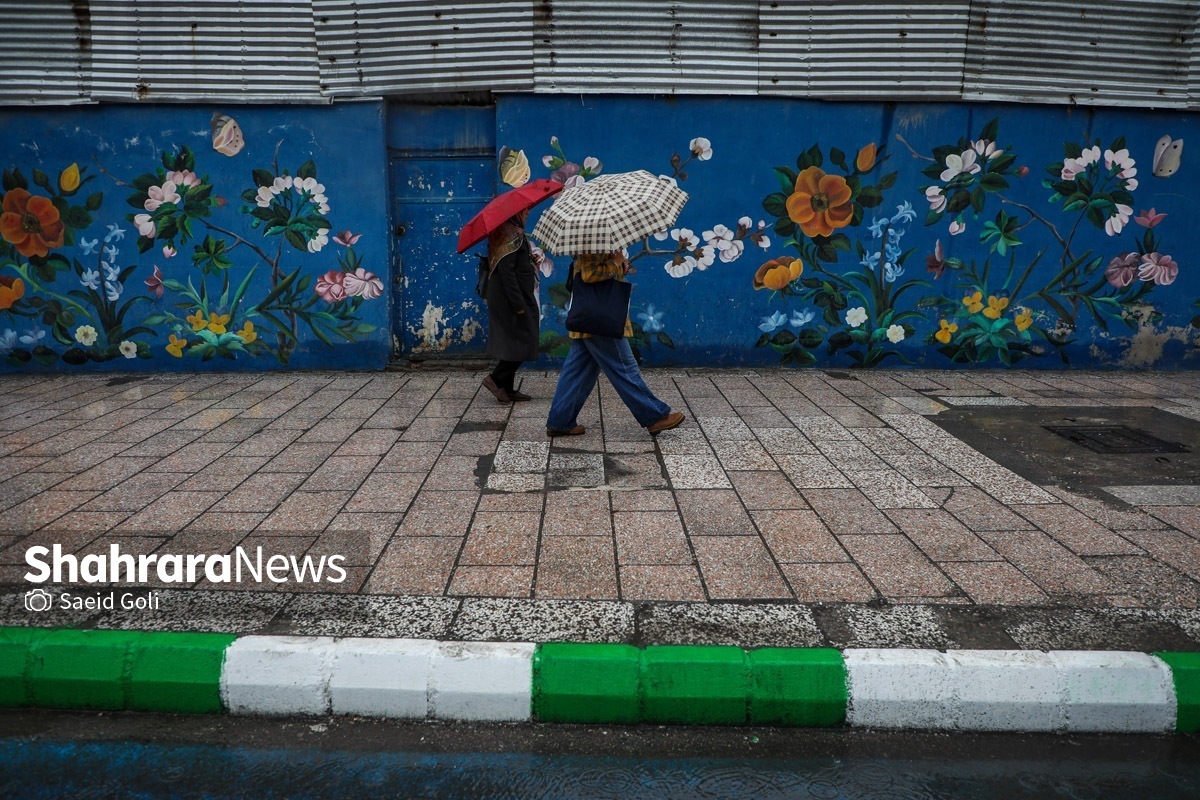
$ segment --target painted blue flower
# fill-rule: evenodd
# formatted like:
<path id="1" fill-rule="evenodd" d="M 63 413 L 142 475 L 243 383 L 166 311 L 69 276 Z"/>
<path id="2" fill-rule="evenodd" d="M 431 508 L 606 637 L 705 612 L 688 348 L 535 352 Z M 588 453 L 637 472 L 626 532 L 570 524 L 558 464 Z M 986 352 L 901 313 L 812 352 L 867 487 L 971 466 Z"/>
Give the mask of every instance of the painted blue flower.
<path id="1" fill-rule="evenodd" d="M 890 223 L 890 220 L 886 217 L 876 219 L 872 222 L 869 228 L 874 238 L 882 238 L 884 234 L 884 231 Z"/>
<path id="2" fill-rule="evenodd" d="M 115 262 L 119 254 L 119 249 L 115 246 L 107 246 L 103 248 L 104 255 L 109 261 L 113 261 Z"/>
<path id="3" fill-rule="evenodd" d="M 787 324 L 788 320 L 787 316 L 780 312 L 774 312 L 771 316 L 762 318 L 762 323 L 758 326 L 759 330 L 765 333 L 771 333 L 777 330 Z"/>
<path id="4" fill-rule="evenodd" d="M 904 201 L 901 205 L 897 206 L 897 211 L 896 215 L 892 217 L 891 222 L 894 224 L 911 222 L 915 219 L 916 213 L 910 202 Z"/>
<path id="5" fill-rule="evenodd" d="M 81 284 L 85 287 L 95 290 L 99 288 L 100 273 L 97 271 L 90 268 L 84 270 L 81 276 Z"/>
<path id="6" fill-rule="evenodd" d="M 44 330 L 30 329 L 20 336 L 19 341 L 24 344 L 30 346 L 36 345 L 40 340 L 45 338 L 46 333 Z"/>
<path id="7" fill-rule="evenodd" d="M 888 229 L 888 241 L 894 244 L 898 244 L 905 234 L 905 228 L 894 226 Z"/>
<path id="8" fill-rule="evenodd" d="M 648 333 L 655 333 L 664 330 L 661 311 L 656 312 L 653 304 L 648 304 L 643 312 L 638 313 L 637 317 L 644 331 Z"/>
<path id="9" fill-rule="evenodd" d="M 898 245 L 891 242 L 885 243 L 884 252 L 884 256 L 887 261 L 894 262 L 898 260 L 902 253 L 901 249 Z"/>
<path id="10" fill-rule="evenodd" d="M 115 240 L 122 240 L 126 231 L 115 224 L 107 225 L 109 232 L 104 238 L 104 243 L 109 243 Z"/>
<path id="11" fill-rule="evenodd" d="M 119 277 L 119 268 L 106 262 L 101 262 L 101 266 L 103 270 L 106 281 L 116 281 Z"/>
<path id="12" fill-rule="evenodd" d="M 815 318 L 815 312 L 811 310 L 793 311 L 790 318 L 790 325 L 797 329 L 801 329 Z"/>
<path id="13" fill-rule="evenodd" d="M 865 268 L 873 270 L 878 266 L 880 259 L 880 252 L 875 252 L 871 253 L 868 253 L 859 264 Z"/>
<path id="14" fill-rule="evenodd" d="M 99 242 L 98 238 L 90 241 L 81 237 L 79 244 L 83 255 L 88 255 L 96 253 Z"/>
<path id="15" fill-rule="evenodd" d="M 886 282 L 893 282 L 903 275 L 905 271 L 903 267 L 890 261 L 889 261 L 884 264 L 884 277 Z"/>
<path id="16" fill-rule="evenodd" d="M 18 342 L 18 337 L 16 331 L 10 329 L 6 329 L 0 333 L 0 355 L 6 355 L 14 349 Z"/>
<path id="17" fill-rule="evenodd" d="M 107 299 L 111 302 L 116 302 L 120 297 L 123 290 L 123 286 L 120 282 L 114 281 L 106 281 L 105 286 Z"/>

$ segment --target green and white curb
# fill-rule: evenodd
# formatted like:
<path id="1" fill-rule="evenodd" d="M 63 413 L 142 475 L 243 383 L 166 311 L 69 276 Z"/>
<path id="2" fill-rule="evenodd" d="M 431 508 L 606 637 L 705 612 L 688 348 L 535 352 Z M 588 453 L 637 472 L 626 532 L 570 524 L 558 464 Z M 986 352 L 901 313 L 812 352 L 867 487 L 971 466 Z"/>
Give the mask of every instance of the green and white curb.
<path id="1" fill-rule="evenodd" d="M 352 715 L 387 718 L 506 722 L 530 721 L 611 724 L 660 723 L 959 730 L 968 731 L 1193 732 L 1200 730 L 1200 652 L 1142 654 L 1129 652 L 782 648 L 745 649 L 719 646 L 633 646 L 617 644 L 540 644 L 438 642 L 425 640 L 262 636 L 0 628 L 0 707 L 41 707 L 255 715 Z"/>

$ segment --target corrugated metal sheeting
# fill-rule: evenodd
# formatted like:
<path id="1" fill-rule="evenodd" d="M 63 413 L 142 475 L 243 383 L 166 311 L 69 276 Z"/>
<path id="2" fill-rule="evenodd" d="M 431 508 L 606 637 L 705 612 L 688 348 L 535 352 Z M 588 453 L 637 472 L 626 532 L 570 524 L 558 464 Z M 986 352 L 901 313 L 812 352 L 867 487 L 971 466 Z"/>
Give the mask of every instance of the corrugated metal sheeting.
<path id="1" fill-rule="evenodd" d="M 4 21 L 0 44 L 0 100 L 5 103 L 65 104 L 91 101 L 87 76 L 91 47 L 90 19 L 85 9 L 80 13 L 79 4 L 65 1 L 34 3 L 26 0 L 22 2 L 3 2 L 0 6 Z"/>
<path id="2" fill-rule="evenodd" d="M 94 41 L 90 92 L 96 100 L 201 101 L 234 97 L 242 101 L 322 101 L 310 4 L 265 0 L 89 0 Z"/>
<path id="3" fill-rule="evenodd" d="M 533 85 L 533 23 L 535 3 L 525 0 L 460 0 L 452 4 L 415 0 L 312 0 L 324 90 L 331 95 L 376 95 L 414 92 L 531 89 Z"/>
<path id="4" fill-rule="evenodd" d="M 1091 0 L 993 0 L 987 3 L 973 2 L 963 99 L 1095 104 L 1114 103 L 1139 106 L 1184 107 L 1188 105 L 1189 64 L 1199 4 L 1193 0 Z"/>
<path id="5" fill-rule="evenodd" d="M 321 101 L 336 97 L 405 95 L 447 91 L 524 91 L 568 93 L 754 94 L 863 100 L 954 99 L 1200 108 L 1200 52 L 1195 37 L 1200 0 L 909 0 L 820 0 L 462 0 L 453 4 L 419 0 L 31 0 L 0 0 L 6 24 L 0 47 L 0 96 L 10 102 L 59 103 L 98 101 Z"/>
<path id="6" fill-rule="evenodd" d="M 759 0 L 683 0 L 676 2 L 623 2 L 616 0 L 550 0 L 539 2 L 535 25 L 535 90 L 541 92 L 580 93 L 604 92 L 678 94 L 714 93 L 725 94 L 756 94 L 758 86 Z"/>

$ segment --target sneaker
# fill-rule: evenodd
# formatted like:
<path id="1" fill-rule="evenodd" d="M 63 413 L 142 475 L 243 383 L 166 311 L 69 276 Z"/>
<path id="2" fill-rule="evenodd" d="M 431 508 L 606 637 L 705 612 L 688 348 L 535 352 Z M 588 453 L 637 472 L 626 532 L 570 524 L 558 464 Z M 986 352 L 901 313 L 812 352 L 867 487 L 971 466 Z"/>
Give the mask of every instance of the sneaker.
<path id="1" fill-rule="evenodd" d="M 651 435 L 655 435 L 661 432 L 672 429 L 680 425 L 686 418 L 682 412 L 672 412 L 660 420 L 648 426 L 647 430 Z"/>
<path id="2" fill-rule="evenodd" d="M 487 375 L 482 382 L 483 387 L 493 394 L 500 403 L 510 403 L 514 401 L 507 392 L 496 384 L 491 375 Z"/>
<path id="3" fill-rule="evenodd" d="M 585 427 L 581 425 L 578 425 L 569 430 L 558 430 L 550 428 L 546 429 L 547 436 L 552 438 L 562 436 L 577 436 L 585 434 Z"/>

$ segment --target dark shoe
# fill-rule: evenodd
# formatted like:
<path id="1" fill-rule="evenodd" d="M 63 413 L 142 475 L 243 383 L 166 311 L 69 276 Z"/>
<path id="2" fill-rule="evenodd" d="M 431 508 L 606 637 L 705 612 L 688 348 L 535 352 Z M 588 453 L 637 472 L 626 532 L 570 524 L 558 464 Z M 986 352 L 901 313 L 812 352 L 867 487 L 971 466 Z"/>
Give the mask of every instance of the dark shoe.
<path id="1" fill-rule="evenodd" d="M 553 438 L 563 436 L 577 436 L 585 434 L 585 427 L 581 425 L 578 425 L 569 430 L 559 430 L 548 428 L 546 430 L 547 436 Z"/>
<path id="2" fill-rule="evenodd" d="M 515 402 L 523 402 L 532 400 L 531 396 L 516 390 L 514 390 L 508 393 L 511 400 Z"/>
<path id="3" fill-rule="evenodd" d="M 500 403 L 509 403 L 513 402 L 512 397 L 503 389 L 496 384 L 491 375 L 487 375 L 482 382 L 483 387 L 493 394 Z"/>
<path id="4" fill-rule="evenodd" d="M 647 431 L 653 436 L 661 432 L 672 429 L 680 425 L 686 418 L 682 412 L 671 412 L 665 417 L 647 427 Z"/>

